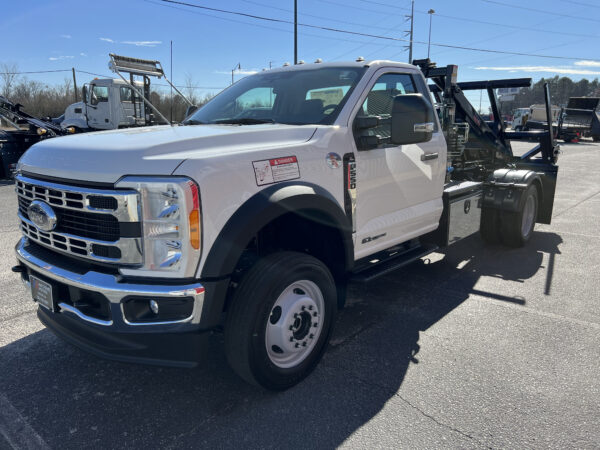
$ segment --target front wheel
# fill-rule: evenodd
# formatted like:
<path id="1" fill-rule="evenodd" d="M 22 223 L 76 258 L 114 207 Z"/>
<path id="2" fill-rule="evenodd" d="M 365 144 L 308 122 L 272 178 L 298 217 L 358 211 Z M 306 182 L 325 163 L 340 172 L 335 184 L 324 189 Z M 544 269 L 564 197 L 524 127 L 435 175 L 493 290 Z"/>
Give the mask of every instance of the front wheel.
<path id="1" fill-rule="evenodd" d="M 273 390 L 284 390 L 296 384 L 310 374 L 320 360 L 328 341 L 333 326 L 337 303 L 335 282 L 328 268 L 319 260 L 309 255 L 295 252 L 278 252 L 258 260 L 243 277 L 233 296 L 225 327 L 225 351 L 230 365 L 245 381 Z"/>

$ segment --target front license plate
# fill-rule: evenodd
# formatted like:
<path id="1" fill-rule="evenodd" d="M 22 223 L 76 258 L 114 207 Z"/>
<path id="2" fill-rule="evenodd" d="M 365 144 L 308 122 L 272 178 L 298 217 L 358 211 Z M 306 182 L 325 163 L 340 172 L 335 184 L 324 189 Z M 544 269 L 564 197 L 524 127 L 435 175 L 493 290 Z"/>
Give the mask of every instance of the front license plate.
<path id="1" fill-rule="evenodd" d="M 54 305 L 53 292 L 52 285 L 34 276 L 29 276 L 31 288 L 32 296 L 35 301 L 44 307 L 54 312 Z"/>

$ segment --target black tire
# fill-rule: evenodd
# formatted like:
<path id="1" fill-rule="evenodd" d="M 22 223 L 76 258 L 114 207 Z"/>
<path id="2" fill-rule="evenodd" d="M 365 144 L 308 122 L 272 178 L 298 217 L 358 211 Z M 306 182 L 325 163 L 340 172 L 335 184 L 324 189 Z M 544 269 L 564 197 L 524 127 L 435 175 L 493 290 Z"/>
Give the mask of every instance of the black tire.
<path id="1" fill-rule="evenodd" d="M 248 382 L 270 390 L 286 390 L 301 381 L 312 372 L 320 360 L 328 342 L 333 327 L 337 306 L 336 289 L 335 282 L 329 270 L 321 261 L 307 254 L 286 251 L 271 254 L 257 261 L 242 278 L 233 295 L 225 326 L 225 351 L 229 364 L 238 375 Z M 267 350 L 267 321 L 272 320 L 275 304 L 288 287 L 301 280 L 310 282 L 317 286 L 322 295 L 324 312 L 318 319 L 321 330 L 311 350 L 305 351 L 305 358 L 295 366 L 283 368 L 274 363 Z M 308 326 L 314 326 L 311 316 Z"/>
<path id="2" fill-rule="evenodd" d="M 498 244 L 500 241 L 500 229 L 499 214 L 498 210 L 490 208 L 483 208 L 481 212 L 480 229 L 480 234 L 482 238 L 486 243 L 491 244 Z"/>
<path id="3" fill-rule="evenodd" d="M 521 247 L 529 241 L 533 233 L 534 227 L 537 220 L 538 206 L 538 194 L 537 189 L 534 185 L 530 185 L 525 191 L 521 199 L 519 212 L 512 212 L 502 211 L 500 215 L 500 221 L 501 225 L 500 229 L 502 242 L 506 245 L 512 247 Z M 533 211 L 526 207 L 530 201 L 529 207 L 533 208 Z"/>
<path id="4" fill-rule="evenodd" d="M 593 141 L 595 142 L 599 142 L 600 140 L 600 136 L 592 136 Z"/>

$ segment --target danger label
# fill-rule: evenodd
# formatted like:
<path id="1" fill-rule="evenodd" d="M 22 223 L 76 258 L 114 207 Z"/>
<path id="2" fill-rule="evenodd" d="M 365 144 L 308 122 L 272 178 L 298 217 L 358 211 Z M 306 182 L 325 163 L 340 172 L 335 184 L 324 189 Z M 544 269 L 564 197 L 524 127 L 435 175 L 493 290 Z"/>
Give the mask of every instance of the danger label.
<path id="1" fill-rule="evenodd" d="M 260 161 L 254 161 L 253 164 L 256 180 L 258 186 L 300 178 L 300 174 L 298 162 L 296 156 L 290 156 Z"/>

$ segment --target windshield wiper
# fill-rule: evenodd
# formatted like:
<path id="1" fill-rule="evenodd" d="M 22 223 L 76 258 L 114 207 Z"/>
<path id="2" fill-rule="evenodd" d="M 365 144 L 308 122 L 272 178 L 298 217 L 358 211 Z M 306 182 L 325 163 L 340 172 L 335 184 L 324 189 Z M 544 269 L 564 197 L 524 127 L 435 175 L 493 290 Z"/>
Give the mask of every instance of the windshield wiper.
<path id="1" fill-rule="evenodd" d="M 189 119 L 185 121 L 184 120 L 183 125 L 202 125 L 207 124 L 204 122 L 192 119 Z"/>
<path id="2" fill-rule="evenodd" d="M 240 118 L 238 119 L 228 119 L 218 120 L 213 123 L 218 124 L 229 124 L 250 125 L 261 124 L 272 123 L 276 122 L 272 119 L 267 119 L 245 118 Z"/>

